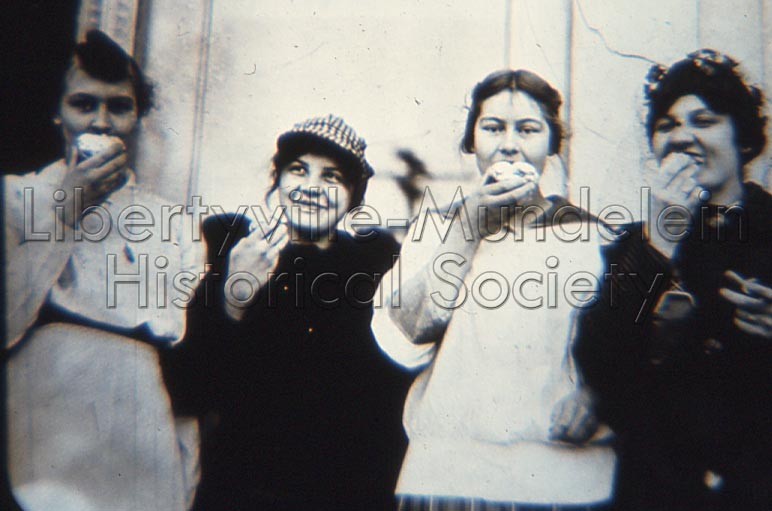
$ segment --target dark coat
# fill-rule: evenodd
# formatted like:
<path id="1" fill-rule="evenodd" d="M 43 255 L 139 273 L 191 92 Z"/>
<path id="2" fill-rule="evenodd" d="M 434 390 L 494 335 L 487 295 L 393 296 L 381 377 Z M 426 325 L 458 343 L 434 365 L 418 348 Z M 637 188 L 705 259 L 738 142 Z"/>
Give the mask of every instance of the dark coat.
<path id="1" fill-rule="evenodd" d="M 734 306 L 719 296 L 719 289 L 730 285 L 723 273 L 728 269 L 772 286 L 772 197 L 756 185 L 747 184 L 742 208 L 723 214 L 706 207 L 687 240 L 681 242 L 674 260 L 669 262 L 643 240 L 640 225 L 629 226 L 630 236 L 610 247 L 605 255 L 609 274 L 597 306 L 583 313 L 574 353 L 586 381 L 599 395 L 598 414 L 617 432 L 620 461 L 617 491 L 620 509 L 672 510 L 715 509 L 772 510 L 772 341 L 741 332 L 733 323 Z"/>
<path id="2" fill-rule="evenodd" d="M 208 220 L 204 228 L 213 268 L 198 290 L 198 303 L 189 316 L 189 334 L 180 347 L 166 354 L 163 368 L 177 414 L 201 416 L 203 427 L 202 462 L 203 474 L 195 509 L 317 509 L 386 509 L 392 506 L 393 492 L 407 442 L 401 424 L 402 407 L 411 378 L 381 354 L 370 330 L 373 294 L 383 273 L 387 272 L 400 248 L 389 234 L 379 230 L 372 239 L 356 238 L 342 231 L 326 250 L 292 243 L 282 250 L 275 273 L 263 287 L 241 321 L 235 324 L 222 312 L 223 284 L 229 250 L 246 234 L 246 225 L 228 228 L 234 217 Z"/>

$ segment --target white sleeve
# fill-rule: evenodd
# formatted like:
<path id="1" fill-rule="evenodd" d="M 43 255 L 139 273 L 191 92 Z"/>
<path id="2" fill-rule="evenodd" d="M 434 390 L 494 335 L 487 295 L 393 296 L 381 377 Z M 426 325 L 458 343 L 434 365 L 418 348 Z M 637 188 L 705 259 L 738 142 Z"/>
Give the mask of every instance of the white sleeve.
<path id="1" fill-rule="evenodd" d="M 374 336 L 382 351 L 399 364 L 408 368 L 416 368 L 431 362 L 436 352 L 437 342 L 416 344 L 395 321 L 390 312 L 391 307 L 400 307 L 398 296 L 401 284 L 415 278 L 421 278 L 420 273 L 425 270 L 441 241 L 433 232 L 425 236 L 415 236 L 416 226 L 414 222 L 405 238 L 397 261 L 390 271 L 385 274 L 381 281 L 376 297 L 383 292 L 389 294 L 389 298 L 383 306 L 375 308 L 371 326 Z M 432 318 L 437 322 L 447 322 L 450 318 L 450 312 L 439 308 L 436 312 L 442 313 L 443 317 Z"/>
<path id="2" fill-rule="evenodd" d="M 58 168 L 53 164 L 37 174 L 33 173 L 20 176 L 7 176 L 4 180 L 4 205 L 5 224 L 4 228 L 6 261 L 4 271 L 6 302 L 6 347 L 12 347 L 36 320 L 39 311 L 69 258 L 73 247 L 70 233 L 66 233 L 63 240 L 56 239 L 57 229 L 64 229 L 63 224 L 58 225 L 55 210 L 54 192 L 58 189 Z"/>
<path id="3" fill-rule="evenodd" d="M 374 314 L 371 325 L 373 334 L 381 350 L 397 363 L 409 369 L 419 368 L 431 362 L 436 353 L 437 343 L 414 344 L 394 322 L 389 313 L 388 306 L 374 309 Z"/>

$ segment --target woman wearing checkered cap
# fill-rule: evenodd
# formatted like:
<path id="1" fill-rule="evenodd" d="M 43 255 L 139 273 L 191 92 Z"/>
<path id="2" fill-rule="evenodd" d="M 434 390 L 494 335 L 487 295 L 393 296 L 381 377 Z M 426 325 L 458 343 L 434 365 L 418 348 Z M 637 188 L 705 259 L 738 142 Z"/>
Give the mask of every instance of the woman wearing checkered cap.
<path id="1" fill-rule="evenodd" d="M 278 137 L 268 202 L 277 197 L 284 214 L 279 225 L 267 228 L 244 221 L 243 217 L 211 218 L 204 225 L 213 269 L 199 290 L 200 307 L 191 314 L 191 338 L 167 357 L 165 375 L 178 413 L 202 418 L 202 478 L 195 509 L 392 509 L 393 491 L 405 444 L 400 418 L 409 377 L 380 354 L 370 331 L 373 294 L 382 274 L 389 269 L 399 246 L 387 232 L 374 229 L 369 235 L 355 236 L 336 228 L 346 213 L 362 203 L 368 180 L 374 174 L 365 157 L 365 142 L 341 119 L 332 115 L 305 120 Z"/>

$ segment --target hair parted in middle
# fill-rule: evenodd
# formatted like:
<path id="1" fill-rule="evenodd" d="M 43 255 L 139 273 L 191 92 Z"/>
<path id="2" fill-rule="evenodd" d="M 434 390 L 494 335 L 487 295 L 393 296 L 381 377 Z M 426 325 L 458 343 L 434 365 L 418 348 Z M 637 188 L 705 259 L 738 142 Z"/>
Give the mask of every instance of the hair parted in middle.
<path id="1" fill-rule="evenodd" d="M 550 129 L 550 154 L 559 153 L 565 130 L 559 118 L 559 112 L 562 101 L 560 93 L 545 80 L 538 75 L 530 71 L 522 70 L 502 70 L 491 73 L 475 86 L 472 92 L 470 109 L 468 113 L 464 135 L 461 144 L 461 150 L 466 153 L 474 153 L 474 130 L 481 111 L 482 103 L 487 99 L 505 90 L 513 91 L 522 91 L 534 99 L 539 105 Z"/>

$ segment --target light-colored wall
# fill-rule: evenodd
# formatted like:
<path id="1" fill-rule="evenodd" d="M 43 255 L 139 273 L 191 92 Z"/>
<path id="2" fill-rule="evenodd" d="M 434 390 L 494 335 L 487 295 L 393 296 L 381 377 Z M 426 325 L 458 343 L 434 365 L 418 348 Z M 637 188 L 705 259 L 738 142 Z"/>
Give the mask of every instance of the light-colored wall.
<path id="1" fill-rule="evenodd" d="M 762 84 L 772 56 L 762 43 L 765 11 L 763 0 L 735 0 L 731 2 L 710 0 L 572 0 L 570 115 L 572 133 L 570 159 L 574 198 L 580 186 L 590 186 L 594 212 L 612 203 L 625 205 L 636 215 L 640 208 L 640 169 L 651 161 L 643 127 L 644 112 L 643 80 L 653 62 L 668 64 L 699 48 L 708 47 L 718 49 L 740 60 L 747 77 L 752 83 Z M 749 170 L 750 176 L 759 181 L 767 182 L 768 155 L 761 155 Z"/>
<path id="2" fill-rule="evenodd" d="M 425 160 L 442 190 L 452 190 L 451 183 L 474 176 L 473 160 L 458 153 L 470 88 L 489 72 L 506 66 L 531 68 L 562 90 L 570 136 L 564 155 L 570 166 L 573 199 L 578 200 L 579 186 L 590 186 L 592 209 L 619 202 L 637 214 L 641 167 L 650 159 L 643 130 L 643 80 L 652 62 L 670 63 L 698 47 L 715 47 L 739 59 L 750 80 L 763 85 L 772 81 L 772 8 L 763 0 L 552 0 L 419 1 L 305 0 L 274 2 L 259 0 L 152 0 L 144 51 L 146 68 L 159 84 L 160 107 L 145 123 L 141 160 L 161 170 L 147 177 L 176 198 L 198 192 L 208 204 L 220 204 L 226 209 L 258 202 L 265 192 L 268 164 L 277 134 L 305 117 L 333 112 L 343 116 L 369 141 L 368 156 L 378 172 L 367 199 L 386 216 L 404 216 L 405 204 L 392 179 L 405 170 L 394 154 L 396 148 L 409 147 Z M 765 154 L 755 162 L 750 175 L 764 182 L 769 159 Z"/>
<path id="3" fill-rule="evenodd" d="M 472 172 L 469 159 L 460 157 L 458 146 L 465 117 L 465 96 L 470 86 L 491 70 L 504 67 L 505 0 L 487 0 L 482 8 L 464 0 L 438 3 L 398 0 L 386 2 L 336 1 L 262 2 L 240 0 L 214 5 L 210 66 L 199 189 L 209 202 L 226 205 L 251 204 L 265 193 L 267 168 L 277 135 L 308 116 L 335 113 L 344 117 L 368 142 L 367 156 L 380 175 L 372 185 L 368 200 L 377 208 L 404 208 L 404 200 L 387 178 L 403 169 L 394 154 L 398 147 L 412 147 L 437 174 Z"/>
<path id="4" fill-rule="evenodd" d="M 571 175 L 573 200 L 579 201 L 579 190 L 583 185 L 590 188 L 591 206 L 596 214 L 603 207 L 613 204 L 625 205 L 637 218 L 640 210 L 641 169 L 651 161 L 642 123 L 644 114 L 643 80 L 653 62 L 668 64 L 701 47 L 711 47 L 724 51 L 741 61 L 749 81 L 759 83 L 769 78 L 770 47 L 765 48 L 763 34 L 770 18 L 770 8 L 764 9 L 764 1 L 752 0 L 726 1 L 706 0 L 551 0 L 544 2 L 533 0 L 513 0 L 512 19 L 512 67 L 531 67 L 560 88 L 567 102 L 565 116 L 570 128 L 570 137 L 566 153 Z M 767 155 L 756 160 L 748 174 L 757 180 L 766 181 Z"/>

